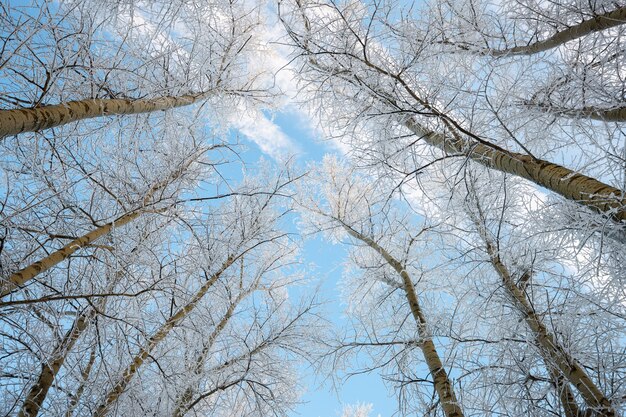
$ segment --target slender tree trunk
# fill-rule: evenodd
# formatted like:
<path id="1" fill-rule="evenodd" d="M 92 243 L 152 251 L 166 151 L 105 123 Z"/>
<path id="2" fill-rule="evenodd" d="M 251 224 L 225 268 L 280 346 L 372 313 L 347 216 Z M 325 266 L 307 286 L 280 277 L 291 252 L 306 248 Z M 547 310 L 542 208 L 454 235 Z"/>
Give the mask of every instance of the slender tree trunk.
<path id="1" fill-rule="evenodd" d="M 105 397 L 103 401 L 96 409 L 93 415 L 95 417 L 105 417 L 111 406 L 117 401 L 141 366 L 159 344 L 170 332 L 174 328 L 195 309 L 195 307 L 221 275 L 236 259 L 234 256 L 229 256 L 218 271 L 214 273 L 200 289 L 196 293 L 190 301 L 173 315 L 151 336 L 147 343 L 133 359 L 131 363 L 124 371 L 121 377 L 114 385 Z"/>
<path id="2" fill-rule="evenodd" d="M 81 373 L 81 382 L 75 394 L 72 397 L 68 409 L 65 414 L 65 417 L 72 417 L 75 409 L 79 402 L 86 387 L 92 369 L 95 362 L 97 345 L 94 345 L 91 350 L 88 362 L 85 368 Z"/>
<path id="3" fill-rule="evenodd" d="M 626 121 L 626 106 L 622 105 L 608 109 L 604 109 L 592 106 L 587 107 L 583 107 L 579 109 L 571 109 L 539 103 L 529 102 L 525 102 L 524 105 L 532 108 L 536 108 L 556 115 L 573 118 L 586 118 L 596 120 L 614 122 L 621 122 Z"/>
<path id="4" fill-rule="evenodd" d="M 467 140 L 459 136 L 451 137 L 425 129 L 413 120 L 408 120 L 406 124 L 411 131 L 420 136 L 430 145 L 437 147 L 450 154 L 462 154 L 476 162 L 493 169 L 529 180 L 570 200 L 575 201 L 599 213 L 606 215 L 619 222 L 626 221 L 626 198 L 623 191 L 592 178 L 575 172 L 562 166 L 526 155 L 509 151 L 494 145 L 488 145 Z"/>
<path id="5" fill-rule="evenodd" d="M 613 417 L 617 415 L 610 401 L 587 374 L 582 366 L 561 345 L 553 334 L 549 331 L 535 311 L 524 292 L 517 286 L 513 277 L 506 266 L 501 260 L 497 248 L 488 235 L 484 227 L 474 215 L 470 214 L 484 242 L 492 265 L 500 277 L 505 288 L 513 300 L 518 310 L 522 315 L 533 334 L 540 351 L 545 361 L 554 365 L 569 382 L 578 390 L 585 401 L 588 408 L 594 410 L 599 416 L 608 417 Z"/>
<path id="6" fill-rule="evenodd" d="M 89 245 L 101 237 L 106 235 L 115 227 L 121 227 L 131 222 L 146 212 L 163 212 L 165 208 L 150 210 L 146 208 L 152 203 L 152 198 L 156 192 L 164 188 L 173 181 L 180 177 L 191 164 L 199 157 L 201 153 L 197 153 L 191 157 L 165 179 L 158 182 L 149 189 L 143 199 L 143 207 L 126 214 L 113 221 L 99 227 L 78 238 L 73 240 L 65 246 L 42 259 L 14 273 L 5 281 L 0 283 L 0 298 L 6 296 L 38 275 L 48 270 L 68 258 L 77 251 L 82 248 Z"/>
<path id="7" fill-rule="evenodd" d="M 195 94 L 189 94 L 176 97 L 168 96 L 149 99 L 89 99 L 73 101 L 64 103 L 33 108 L 6 110 L 0 110 L 0 139 L 6 136 L 27 132 L 39 131 L 77 121 L 104 116 L 137 114 L 169 109 L 189 105 L 209 97 L 209 92 Z"/>
<path id="8" fill-rule="evenodd" d="M 402 264 L 383 248 L 370 238 L 356 231 L 349 226 L 339 220 L 343 227 L 350 235 L 366 244 L 380 254 L 385 260 L 402 278 L 404 291 L 413 315 L 416 322 L 421 340 L 420 346 L 427 365 L 433 378 L 434 385 L 446 417 L 461 417 L 464 415 L 456 397 L 452 384 L 442 363 L 432 339 L 427 330 L 427 323 L 419 304 L 416 292 L 410 277 Z"/>
<path id="9" fill-rule="evenodd" d="M 19 287 L 23 285 L 36 276 L 48 270 L 68 258 L 74 253 L 80 249 L 90 244 L 99 238 L 109 233 L 115 227 L 122 227 L 138 217 L 145 211 L 141 209 L 122 216 L 115 220 L 97 228 L 79 238 L 75 239 L 60 249 L 40 260 L 12 274 L 0 287 L 0 298 L 9 294 Z"/>
<path id="10" fill-rule="evenodd" d="M 564 412 L 565 417 L 584 417 L 584 415 L 581 411 L 572 392 L 568 382 L 561 374 L 559 370 L 555 369 L 553 365 L 547 361 L 544 360 L 554 385 L 556 391 L 559 397 L 560 402 Z"/>
<path id="11" fill-rule="evenodd" d="M 230 305 L 227 311 L 209 337 L 207 341 L 204 345 L 202 351 L 198 357 L 193 372 L 195 378 L 199 377 L 203 372 L 207 356 L 215 341 L 219 335 L 226 326 L 233 314 L 236 307 L 240 300 L 238 299 Z M 194 386 L 195 380 L 193 383 L 188 385 L 184 392 L 179 397 L 176 402 L 176 406 L 172 414 L 173 417 L 183 417 L 188 410 L 188 405 L 192 402 L 193 398 L 197 391 Z"/>
<path id="12" fill-rule="evenodd" d="M 49 389 L 52 385 L 58 373 L 76 342 L 85 331 L 93 320 L 96 314 L 104 311 L 107 299 L 103 298 L 79 315 L 76 318 L 71 328 L 53 351 L 50 361 L 42 363 L 42 369 L 39 377 L 36 383 L 32 386 L 27 395 L 22 408 L 17 416 L 21 417 L 32 417 L 37 416 L 42 404 L 45 400 Z M 83 382 L 77 391 L 76 396 L 72 397 L 70 407 L 67 412 L 68 417 L 78 402 L 83 391 L 88 377 L 96 357 L 96 347 L 94 344 L 86 369 L 81 374 Z M 116 271 L 116 279 L 109 283 L 108 290 L 112 290 L 121 275 L 120 271 Z"/>
<path id="13" fill-rule="evenodd" d="M 565 43 L 582 37 L 592 33 L 600 31 L 626 23 L 626 7 L 622 7 L 604 14 L 595 16 L 578 24 L 569 27 L 561 31 L 542 41 L 538 41 L 524 46 L 518 46 L 501 50 L 487 49 L 478 49 L 479 53 L 496 57 L 519 55 L 529 55 L 549 50 L 557 47 Z"/>
<path id="14" fill-rule="evenodd" d="M 55 378 L 63 364 L 68 354 L 71 350 L 80 336 L 84 331 L 95 314 L 94 308 L 89 308 L 88 310 L 80 314 L 74 322 L 71 328 L 65 335 L 58 345 L 53 350 L 50 360 L 42 363 L 42 367 L 41 372 L 36 382 L 30 389 L 26 395 L 22 408 L 18 413 L 18 417 L 34 417 L 38 415 L 40 409 Z"/>

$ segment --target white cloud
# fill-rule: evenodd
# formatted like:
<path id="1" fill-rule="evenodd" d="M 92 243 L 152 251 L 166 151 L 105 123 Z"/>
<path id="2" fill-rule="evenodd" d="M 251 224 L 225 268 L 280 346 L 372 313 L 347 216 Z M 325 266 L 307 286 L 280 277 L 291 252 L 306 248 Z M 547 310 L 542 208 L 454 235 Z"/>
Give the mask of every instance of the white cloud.
<path id="1" fill-rule="evenodd" d="M 262 152 L 277 160 L 281 160 L 294 154 L 298 153 L 299 149 L 292 139 L 282 131 L 280 127 L 262 113 L 261 111 L 254 110 L 237 112 L 237 118 L 233 117 L 230 122 L 233 127 L 238 130 L 248 139 L 256 144 Z"/>

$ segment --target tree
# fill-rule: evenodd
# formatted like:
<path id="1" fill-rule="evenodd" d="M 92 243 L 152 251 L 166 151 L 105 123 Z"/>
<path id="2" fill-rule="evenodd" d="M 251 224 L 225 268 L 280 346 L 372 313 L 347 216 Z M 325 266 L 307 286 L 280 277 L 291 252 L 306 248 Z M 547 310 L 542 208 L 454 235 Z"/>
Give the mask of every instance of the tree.
<path id="1" fill-rule="evenodd" d="M 619 415 L 619 377 L 612 378 L 617 369 L 612 366 L 625 358 L 613 348 L 619 339 L 622 306 L 604 299 L 608 289 L 586 281 L 578 270 L 563 277 L 563 264 L 571 261 L 550 242 L 538 242 L 533 227 L 533 208 L 521 184 L 512 179 L 500 183 L 500 175 L 483 170 L 467 172 L 465 177 L 466 193 L 451 185 L 454 194 L 442 194 L 429 208 L 429 225 L 420 227 L 407 207 L 394 192 L 330 159 L 316 175 L 315 185 L 306 188 L 302 194 L 309 197 L 301 204 L 316 216 L 307 215 L 315 230 L 322 230 L 343 241 L 341 230 L 363 246 L 356 245 L 351 256 L 356 269 L 362 271 L 344 284 L 355 329 L 339 337 L 328 355 L 335 368 L 338 361 L 368 352 L 372 361 L 363 371 L 380 369 L 385 379 L 400 389 L 405 414 L 411 406 L 423 412 L 438 407 L 410 394 L 411 386 L 424 382 L 424 374 L 410 369 L 413 350 L 421 346 L 424 335 L 414 336 L 404 330 L 406 317 L 394 292 L 413 293 L 413 303 L 423 316 L 435 316 L 435 325 L 428 325 L 429 333 L 438 337 L 438 350 L 455 359 L 449 365 L 448 378 L 453 378 L 456 393 L 464 412 L 540 415 L 564 413 L 568 416 L 597 415 Z M 407 290 L 406 281 L 394 278 L 395 274 L 406 277 L 414 275 L 413 291 Z M 426 310 L 418 299 L 435 297 Z M 569 322 L 566 317 L 580 317 L 576 324 Z M 607 315 L 596 316 L 599 305 Z M 593 346 L 602 346 L 595 355 Z"/>
<path id="2" fill-rule="evenodd" d="M 168 2 L 158 2 L 151 5 L 119 4 L 117 8 L 111 8 L 116 2 L 69 2 L 53 7 L 46 3 L 29 5 L 8 3 L 3 6 L 5 13 L 3 31 L 0 35 L 6 56 L 0 64 L 0 77 L 7 88 L 3 100 L 9 108 L 0 110 L 0 137 L 44 130 L 77 121 L 111 115 L 128 115 L 166 110 L 203 102 L 215 97 L 223 107 L 230 96 L 233 108 L 239 97 L 263 99 L 269 95 L 262 72 L 251 74 L 247 62 L 258 44 L 256 31 L 260 21 L 256 5 L 244 5 L 231 0 L 219 3 L 178 2 L 173 5 Z"/>
<path id="3" fill-rule="evenodd" d="M 474 224 L 483 242 L 491 263 L 494 269 L 502 280 L 502 284 L 511 298 L 533 334 L 535 341 L 558 390 L 561 391 L 561 401 L 564 411 L 569 415 L 579 415 L 579 408 L 571 392 L 568 384 L 576 388 L 584 399 L 589 410 L 593 410 L 593 414 L 612 416 L 616 415 L 614 407 L 604 393 L 588 375 L 584 367 L 569 353 L 549 330 L 537 313 L 525 291 L 529 282 L 533 280 L 533 270 L 525 270 L 520 277 L 516 279 L 502 259 L 499 253 L 500 242 L 498 235 L 494 239 L 486 229 L 486 221 L 480 201 L 476 195 L 474 187 L 470 184 L 468 192 L 469 198 L 475 206 L 468 210 L 468 215 Z"/>
<path id="4" fill-rule="evenodd" d="M 335 161 L 327 159 L 320 181 L 301 194 L 326 199 L 322 202 L 306 200 L 300 204 L 309 209 L 320 221 L 316 226 L 319 230 L 338 228 L 373 252 L 384 261 L 380 267 L 380 260 L 373 259 L 359 265 L 362 269 L 371 269 L 380 275 L 386 269 L 393 271 L 397 278 L 386 277 L 380 278 L 374 276 L 374 280 L 388 285 L 383 291 L 382 298 L 390 297 L 397 290 L 401 290 L 406 301 L 404 305 L 413 317 L 415 324 L 415 339 L 410 339 L 421 351 L 443 411 L 447 417 L 464 415 L 453 386 L 453 382 L 448 375 L 434 342 L 425 312 L 418 298 L 415 286 L 415 279 L 409 274 L 410 264 L 409 252 L 412 244 L 419 238 L 420 232 L 414 235 L 402 236 L 403 228 L 407 226 L 392 215 L 382 223 L 398 221 L 398 225 L 390 224 L 388 229 L 375 223 L 377 197 L 375 191 L 357 179 L 352 179 L 348 171 Z M 390 239 L 395 251 L 403 254 L 400 259 L 384 246 Z M 370 344 L 386 346 L 386 341 L 373 340 Z M 324 197 L 310 191 L 316 188 L 322 190 Z M 371 283 L 354 285 L 370 286 Z M 402 244 L 397 240 L 405 240 Z"/>
<path id="5" fill-rule="evenodd" d="M 6 284 L 0 293 L 0 296 L 5 296 L 11 292 L 14 288 L 23 285 L 41 273 L 46 271 L 61 262 L 65 260 L 82 247 L 87 246 L 96 240 L 107 234 L 115 227 L 123 227 L 145 213 L 159 213 L 164 211 L 169 207 L 154 207 L 155 203 L 152 198 L 163 189 L 171 185 L 171 183 L 179 179 L 200 156 L 205 153 L 205 150 L 201 149 L 196 151 L 185 160 L 181 161 L 179 166 L 170 174 L 166 178 L 151 185 L 143 198 L 139 204 L 139 208 L 124 214 L 114 220 L 103 225 L 99 225 L 93 230 L 78 238 L 74 239 L 64 246 L 46 257 L 15 272 L 9 276 Z"/>
<path id="6" fill-rule="evenodd" d="M 454 49 L 520 62 L 548 75 L 546 84 L 531 89 L 534 93 L 522 101 L 525 106 L 567 117 L 617 122 L 626 120 L 624 101 L 622 94 L 623 81 L 617 70 L 625 54 L 618 41 L 623 34 L 626 17 L 626 9 L 618 3 L 604 2 L 582 3 L 578 2 L 503 2 L 498 5 L 481 2 L 437 2 L 430 22 L 438 33 L 440 44 L 453 46 L 449 53 L 453 53 Z M 533 62 L 519 57 L 533 55 Z M 546 51 L 546 56 L 536 56 Z"/>
<path id="7" fill-rule="evenodd" d="M 429 26 L 422 26 L 392 2 L 354 3 L 295 2 L 282 4 L 282 17 L 300 66 L 298 74 L 310 98 L 322 109 L 325 119 L 330 120 L 339 132 L 355 132 L 344 139 L 365 167 L 380 163 L 382 175 L 411 177 L 433 163 L 448 163 L 455 159 L 467 159 L 490 168 L 521 177 L 615 220 L 617 229 L 625 217 L 623 191 L 618 187 L 603 181 L 605 167 L 595 179 L 592 173 L 585 175 L 542 157 L 533 148 L 544 149 L 559 141 L 560 132 L 551 131 L 549 126 L 534 126 L 527 120 L 514 124 L 504 116 L 509 104 L 500 102 L 504 93 L 509 101 L 517 89 L 527 88 L 526 84 L 511 78 L 506 71 L 520 72 L 518 62 L 502 66 L 498 58 L 479 55 L 445 53 L 445 47 L 435 35 L 429 33 Z M 487 63 L 482 70 L 474 71 L 473 57 Z M 421 36 L 415 41 L 415 27 L 430 37 Z M 582 140 L 576 143 L 580 149 L 585 147 Z M 525 119 L 533 116 L 526 111 Z"/>
<path id="8" fill-rule="evenodd" d="M 132 414 L 143 408 L 180 416 L 214 401 L 225 402 L 232 394 L 249 400 L 240 412 L 261 411 L 269 407 L 281 416 L 295 403 L 286 393 L 295 386 L 290 355 L 307 358 L 312 332 L 319 331 L 319 325 L 308 322 L 315 312 L 315 301 L 293 307 L 285 297 L 285 288 L 297 278 L 284 272 L 293 260 L 295 244 L 275 224 L 284 214 L 274 208 L 292 179 L 277 177 L 274 188 L 259 189 L 260 183 L 271 184 L 269 179 L 250 179 L 235 192 L 227 203 L 180 218 L 180 227 L 170 228 L 169 233 L 176 232 L 186 248 L 149 248 L 142 242 L 133 250 L 126 253 L 132 260 L 125 269 L 119 270 L 105 292 L 83 296 L 72 294 L 57 298 L 17 300 L 4 303 L 6 324 L 25 319 L 18 308 L 36 311 L 38 306 L 44 307 L 35 322 L 55 313 L 57 303 L 77 302 L 84 298 L 91 303 L 77 308 L 67 331 L 59 335 L 56 349 L 39 360 L 41 371 L 32 383 L 28 378 L 17 383 L 28 388 L 19 415 L 37 415 L 42 408 L 50 412 L 55 409 L 68 414 L 89 412 L 102 416 L 115 409 Z M 186 363 L 180 359 L 199 342 L 205 346 L 199 355 L 193 354 L 195 364 L 193 376 L 180 367 Z M 7 347 L 7 364 L 13 364 L 18 356 L 28 363 L 33 353 Z M 172 397 L 172 402 L 151 403 L 153 390 L 158 386 L 164 390 L 162 398 Z M 45 341 L 49 332 L 33 333 L 16 336 L 15 341 L 31 339 Z M 82 373 L 77 365 L 87 359 L 82 352 L 92 351 Z M 162 382 L 152 369 L 167 373 Z M 131 281 L 139 290 L 133 294 L 127 286 Z M 88 270 L 98 268 L 96 263 L 87 265 Z M 50 330 L 56 332 L 58 327 L 51 323 Z M 63 387 L 52 394 L 51 388 Z M 233 333 L 224 331 L 233 325 Z M 7 399 L 13 394 L 7 389 Z"/>
<path id="9" fill-rule="evenodd" d="M 296 306 L 285 289 L 299 278 L 292 271 L 297 244 L 277 224 L 285 214 L 276 200 L 289 197 L 290 173 L 255 180 L 246 175 L 239 185 L 225 179 L 238 172 L 233 165 L 225 177 L 220 168 L 238 157 L 239 147 L 225 132 L 219 113 L 256 109 L 274 95 L 271 76 L 262 65 L 250 66 L 262 41 L 259 31 L 260 5 L 230 1 L 212 4 L 182 1 L 177 3 L 67 2 L 56 4 L 3 3 L 1 82 L 6 88 L 0 118 L 2 177 L 7 185 L 2 191 L 1 287 L 2 381 L 2 413 L 34 416 L 40 413 L 71 415 L 105 415 L 114 411 L 142 415 L 150 409 L 159 414 L 183 415 L 207 409 L 216 415 L 234 407 L 239 414 L 284 415 L 297 403 L 294 359 L 310 357 L 310 334 L 321 326 L 308 320 L 315 315 L 315 298 Z M 212 131 L 207 129 L 206 115 L 215 116 Z M 193 357 L 193 373 L 188 372 L 186 357 Z M 181 112 L 172 109 L 197 103 Z M 116 114 L 130 117 L 99 118 Z"/>

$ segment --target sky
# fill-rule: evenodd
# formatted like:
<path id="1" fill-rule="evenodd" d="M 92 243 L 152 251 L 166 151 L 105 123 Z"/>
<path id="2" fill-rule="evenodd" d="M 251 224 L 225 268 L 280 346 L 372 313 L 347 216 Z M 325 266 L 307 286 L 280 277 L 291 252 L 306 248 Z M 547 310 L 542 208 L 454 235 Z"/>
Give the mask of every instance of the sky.
<path id="1" fill-rule="evenodd" d="M 342 144 L 325 139 L 316 119 L 299 105 L 297 94 L 298 90 L 290 64 L 289 51 L 274 41 L 282 36 L 281 25 L 275 18 L 275 12 L 269 9 L 266 26 L 260 36 L 265 38 L 267 49 L 256 64 L 260 66 L 267 66 L 273 72 L 277 86 L 284 93 L 275 106 L 279 111 L 250 113 L 233 112 L 230 124 L 236 134 L 250 145 L 243 160 L 254 163 L 255 158 L 263 157 L 278 162 L 292 156 L 298 166 L 320 161 L 327 153 L 342 153 L 346 149 Z M 359 404 L 369 406 L 369 417 L 385 417 L 394 415 L 397 409 L 397 398 L 387 389 L 378 373 L 363 374 L 352 377 L 342 384 L 335 384 L 323 375 L 316 375 L 315 370 L 304 366 L 301 370 L 307 390 L 301 399 L 302 404 L 291 413 L 290 417 L 342 417 L 345 410 Z M 325 241 L 320 236 L 310 238 L 305 242 L 302 257 L 303 265 L 307 265 L 307 276 L 321 286 L 321 296 L 326 302 L 327 317 L 334 326 L 340 327 L 346 323 L 338 288 L 348 248 Z"/>
<path id="2" fill-rule="evenodd" d="M 260 51 L 252 67 L 267 68 L 269 74 L 274 74 L 276 83 L 284 95 L 276 99 L 274 112 L 233 108 L 227 122 L 237 143 L 241 138 L 248 149 L 241 153 L 243 160 L 253 166 L 261 157 L 278 163 L 291 154 L 299 167 L 307 163 L 319 161 L 328 153 L 342 153 L 342 145 L 324 139 L 315 119 L 299 106 L 296 94 L 298 87 L 295 83 L 289 70 L 289 59 L 284 49 L 275 41 L 280 35 L 279 23 L 270 21 L 260 36 L 267 40 L 267 50 Z M 365 405 L 370 417 L 395 415 L 397 407 L 397 400 L 393 392 L 385 386 L 381 378 L 376 372 L 352 377 L 342 384 L 334 384 L 327 375 L 316 374 L 314 369 L 303 365 L 301 369 L 302 380 L 307 389 L 301 400 L 302 404 L 291 413 L 289 417 L 356 417 L 356 415 L 346 415 L 345 409 L 361 404 Z M 348 246 L 327 242 L 320 236 L 311 236 L 303 243 L 302 264 L 308 278 L 322 290 L 320 296 L 325 303 L 325 315 L 331 323 L 339 328 L 348 325 L 344 312 L 344 305 L 340 297 L 339 287 Z M 167 43 L 167 39 L 157 38 L 159 42 Z M 294 294 L 307 289 L 295 289 Z M 294 232 L 297 225 L 293 224 Z"/>
<path id="3" fill-rule="evenodd" d="M 303 113 L 299 113 L 292 107 L 291 111 L 281 112 L 272 115 L 268 113 L 261 114 L 258 120 L 247 119 L 248 125 L 241 129 L 234 130 L 248 143 L 248 150 L 244 155 L 244 160 L 261 157 L 268 158 L 279 158 L 282 150 L 296 153 L 296 162 L 300 165 L 321 160 L 325 154 L 339 152 L 337 145 L 324 140 L 312 121 Z M 364 374 L 352 377 L 344 384 L 335 384 L 323 375 L 316 375 L 315 370 L 305 366 L 301 368 L 307 390 L 302 399 L 303 403 L 291 413 L 291 417 L 341 417 L 345 407 L 360 404 L 371 405 L 370 417 L 385 417 L 395 414 L 397 401 L 394 395 L 385 387 L 378 373 Z M 321 286 L 321 294 L 326 306 L 325 313 L 332 324 L 339 327 L 347 323 L 343 312 L 345 306 L 340 297 L 338 288 L 347 254 L 347 248 L 324 240 L 321 236 L 315 236 L 305 240 L 301 263 L 306 266 L 307 277 Z"/>

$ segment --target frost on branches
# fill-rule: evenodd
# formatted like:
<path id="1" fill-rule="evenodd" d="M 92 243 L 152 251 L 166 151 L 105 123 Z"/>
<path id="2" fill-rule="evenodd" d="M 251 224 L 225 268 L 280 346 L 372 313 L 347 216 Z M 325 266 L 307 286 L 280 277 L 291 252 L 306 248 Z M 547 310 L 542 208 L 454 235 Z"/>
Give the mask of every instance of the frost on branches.
<path id="1" fill-rule="evenodd" d="M 290 416 L 314 387 L 311 371 L 338 387 L 355 374 L 382 379 L 394 399 L 395 415 L 616 417 L 626 415 L 626 193 L 626 3 L 613 0 L 426 0 L 412 3 L 393 0 L 262 0 L 86 1 L 5 0 L 0 5 L 0 416 Z M 344 247 L 343 272 L 328 286 L 312 262 L 336 272 L 336 265 L 315 255 L 312 244 Z M 346 417 L 368 417 L 374 406 L 359 402 L 336 412 Z M 339 292 L 342 315 L 323 306 Z M 320 136 L 316 143 L 294 136 L 297 131 Z"/>

